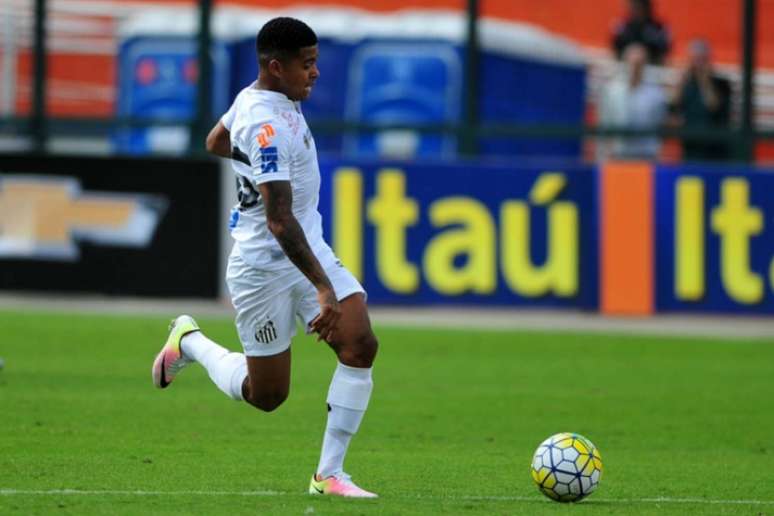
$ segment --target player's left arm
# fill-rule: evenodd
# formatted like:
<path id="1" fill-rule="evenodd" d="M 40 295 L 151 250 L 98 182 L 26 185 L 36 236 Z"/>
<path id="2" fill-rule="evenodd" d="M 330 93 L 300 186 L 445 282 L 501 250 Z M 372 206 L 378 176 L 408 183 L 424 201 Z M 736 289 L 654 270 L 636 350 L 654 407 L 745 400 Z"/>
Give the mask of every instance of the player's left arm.
<path id="1" fill-rule="evenodd" d="M 206 139 L 206 149 L 209 153 L 226 158 L 231 158 L 231 151 L 230 132 L 224 125 L 222 121 L 218 121 L 209 133 Z"/>

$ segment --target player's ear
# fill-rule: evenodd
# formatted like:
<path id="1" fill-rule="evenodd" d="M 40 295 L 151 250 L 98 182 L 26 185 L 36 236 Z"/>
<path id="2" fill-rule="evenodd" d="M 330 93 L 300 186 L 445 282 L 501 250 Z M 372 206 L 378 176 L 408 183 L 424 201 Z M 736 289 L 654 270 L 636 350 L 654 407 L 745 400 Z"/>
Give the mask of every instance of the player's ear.
<path id="1" fill-rule="evenodd" d="M 283 66 L 280 60 L 276 59 L 271 59 L 268 64 L 268 70 L 270 74 L 276 77 L 281 77 L 283 69 Z"/>

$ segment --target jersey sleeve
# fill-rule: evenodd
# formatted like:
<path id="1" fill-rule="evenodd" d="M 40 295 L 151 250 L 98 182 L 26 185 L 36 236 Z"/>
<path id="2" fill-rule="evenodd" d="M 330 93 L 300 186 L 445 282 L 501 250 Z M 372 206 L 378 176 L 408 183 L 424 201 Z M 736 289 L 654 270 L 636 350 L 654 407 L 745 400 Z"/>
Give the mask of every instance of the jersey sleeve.
<path id="1" fill-rule="evenodd" d="M 290 181 L 290 159 L 291 153 L 290 142 L 287 129 L 281 125 L 271 122 L 257 124 L 249 129 L 249 158 L 251 165 L 253 183 L 257 185 L 268 181 Z"/>
<path id="2" fill-rule="evenodd" d="M 235 106 L 236 104 L 236 100 L 230 107 L 228 111 L 224 113 L 220 120 L 224 127 L 230 132 L 236 115 L 236 110 Z"/>

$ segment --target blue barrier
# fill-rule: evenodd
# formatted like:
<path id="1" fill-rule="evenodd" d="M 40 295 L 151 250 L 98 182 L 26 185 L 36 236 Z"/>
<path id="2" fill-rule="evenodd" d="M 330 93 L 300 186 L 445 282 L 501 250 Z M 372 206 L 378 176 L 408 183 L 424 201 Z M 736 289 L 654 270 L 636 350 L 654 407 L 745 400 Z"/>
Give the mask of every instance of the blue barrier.
<path id="1" fill-rule="evenodd" d="M 170 37 L 140 37 L 127 39 L 120 45 L 119 56 L 117 111 L 119 116 L 157 119 L 174 121 L 181 120 L 191 120 L 195 116 L 198 69 L 195 41 L 190 38 Z M 141 155 L 160 150 L 184 153 L 189 147 L 189 127 L 184 123 L 179 126 L 168 126 L 117 130 L 114 135 L 114 144 L 121 153 Z M 219 43 L 213 46 L 212 54 L 214 75 L 212 103 L 214 112 L 224 112 L 230 103 L 232 86 L 229 80 L 232 60 L 227 46 Z"/>
<path id="2" fill-rule="evenodd" d="M 656 306 L 658 311 L 708 311 L 748 313 L 774 313 L 774 197 L 774 171 L 742 166 L 681 165 L 657 167 L 655 176 L 656 230 Z"/>
<path id="3" fill-rule="evenodd" d="M 323 183 L 320 206 L 326 225 L 325 232 L 340 258 L 364 283 L 372 301 L 380 303 L 528 305 L 596 309 L 597 303 L 596 181 L 593 167 L 580 165 L 548 169 L 526 166 L 486 166 L 470 164 L 440 165 L 396 165 L 330 160 L 321 160 Z"/>
<path id="4" fill-rule="evenodd" d="M 305 11 L 300 15 L 318 31 L 321 75 L 312 96 L 302 106 L 312 127 L 318 121 L 348 120 L 356 122 L 402 124 L 439 124 L 459 122 L 468 93 L 461 83 L 466 58 L 460 13 L 422 11 L 393 14 L 356 13 L 329 7 Z M 575 45 L 530 26 L 482 19 L 480 67 L 476 75 L 480 121 L 494 123 L 559 124 L 578 126 L 584 119 L 586 69 Z M 124 25 L 119 50 L 118 113 L 125 116 L 152 117 L 193 117 L 197 90 L 190 73 L 169 73 L 160 80 L 137 80 L 151 67 L 185 70 L 196 57 L 195 22 L 191 12 L 174 21 L 167 10 L 149 10 Z M 214 17 L 213 117 L 221 116 L 238 91 L 256 79 L 258 68 L 255 53 L 255 32 L 274 12 L 251 10 L 237 13 L 220 13 Z M 457 135 L 386 131 L 374 134 L 318 135 L 318 150 L 352 158 L 369 157 L 455 159 L 457 155 Z M 575 159 L 581 155 L 581 140 L 548 138 L 509 139 L 485 137 L 478 141 L 482 156 L 556 156 Z M 186 140 L 187 135 L 175 130 L 154 128 L 120 133 L 115 140 L 118 152 L 142 153 L 164 149 L 163 136 L 173 139 L 169 152 L 186 148 L 178 140 Z M 342 20 L 350 20 L 352 34 L 342 33 Z"/>
<path id="5" fill-rule="evenodd" d="M 450 124 L 459 120 L 462 83 L 462 64 L 459 55 L 447 44 L 433 44 L 400 41 L 392 43 L 373 43 L 360 46 L 352 58 L 349 70 L 346 116 L 349 120 L 369 123 L 426 124 Z M 456 139 L 451 136 L 393 131 L 344 137 L 344 154 L 352 156 L 369 156 L 380 155 L 382 150 L 391 145 L 390 154 L 403 154 L 409 157 L 416 156 L 452 158 L 456 153 Z"/>

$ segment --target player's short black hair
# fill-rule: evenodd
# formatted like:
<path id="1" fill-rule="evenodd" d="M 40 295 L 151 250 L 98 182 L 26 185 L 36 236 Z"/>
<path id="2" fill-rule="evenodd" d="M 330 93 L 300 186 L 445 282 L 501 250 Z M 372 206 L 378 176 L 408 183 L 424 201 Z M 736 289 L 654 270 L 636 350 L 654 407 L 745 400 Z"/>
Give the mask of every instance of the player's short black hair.
<path id="1" fill-rule="evenodd" d="M 302 48 L 316 45 L 318 41 L 316 34 L 306 23 L 297 19 L 288 17 L 277 17 L 267 22 L 259 31 L 256 38 L 256 49 L 259 61 L 267 61 L 273 59 L 278 59 L 282 60 L 296 54 Z"/>

